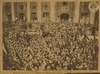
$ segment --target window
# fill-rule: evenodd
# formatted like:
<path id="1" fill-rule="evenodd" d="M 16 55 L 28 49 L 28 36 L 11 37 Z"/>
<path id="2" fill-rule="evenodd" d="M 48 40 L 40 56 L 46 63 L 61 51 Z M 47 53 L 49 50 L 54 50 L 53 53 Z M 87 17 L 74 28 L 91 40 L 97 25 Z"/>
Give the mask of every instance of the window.
<path id="1" fill-rule="evenodd" d="M 33 6 L 33 9 L 36 9 L 36 6 Z"/>
<path id="2" fill-rule="evenodd" d="M 67 5 L 67 2 L 63 2 L 63 5 Z"/>
<path id="3" fill-rule="evenodd" d="M 22 9 L 24 9 L 23 5 L 20 5 L 20 9 L 24 10 Z"/>

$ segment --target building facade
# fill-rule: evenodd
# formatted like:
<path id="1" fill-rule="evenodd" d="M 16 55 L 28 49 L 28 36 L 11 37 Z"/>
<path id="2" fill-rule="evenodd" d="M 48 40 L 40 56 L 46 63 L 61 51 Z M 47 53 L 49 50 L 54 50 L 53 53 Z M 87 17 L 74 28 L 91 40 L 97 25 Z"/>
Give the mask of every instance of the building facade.
<path id="1" fill-rule="evenodd" d="M 57 21 L 57 20 L 62 18 L 64 15 L 67 20 L 70 18 L 71 18 L 71 21 L 74 22 L 80 22 L 81 18 L 84 16 L 88 18 L 90 20 L 88 21 L 90 24 L 94 24 L 95 20 L 94 21 L 95 15 L 95 13 L 90 12 L 88 7 L 90 2 L 78 2 L 80 1 L 72 2 L 63 1 L 57 2 L 53 2 L 45 1 L 47 2 L 42 2 L 36 1 L 38 2 L 4 2 L 3 5 L 3 21 L 7 21 L 8 19 L 12 21 L 15 21 L 16 18 L 23 19 L 25 19 L 26 18 L 29 23 L 32 20 L 37 20 L 39 22 L 43 21 L 44 18 L 49 18 L 49 20 L 53 21 Z M 97 14 L 98 16 L 98 12 L 97 10 Z M 96 18 L 98 18 L 97 16 Z"/>

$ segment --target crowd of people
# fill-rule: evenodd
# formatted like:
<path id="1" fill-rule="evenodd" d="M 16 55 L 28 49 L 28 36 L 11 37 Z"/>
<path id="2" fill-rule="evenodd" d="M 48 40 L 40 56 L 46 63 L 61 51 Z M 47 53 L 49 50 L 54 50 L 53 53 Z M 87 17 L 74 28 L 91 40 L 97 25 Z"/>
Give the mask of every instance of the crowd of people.
<path id="1" fill-rule="evenodd" d="M 9 65 L 5 66 L 8 68 L 5 69 L 10 70 L 97 70 L 98 68 L 98 48 L 99 50 L 98 43 L 98 39 L 90 39 L 87 35 L 89 28 L 88 26 L 82 25 L 79 23 L 60 22 L 44 22 L 40 23 L 38 22 L 34 23 L 16 22 L 17 23 L 13 23 L 13 27 L 12 26 L 11 26 L 9 30 L 5 29 L 4 28 L 3 39 L 4 46 L 7 52 L 8 56 Z M 13 30 L 14 31 L 10 30 L 13 28 Z M 4 60 L 5 65 L 6 65 L 5 61 Z M 8 31 L 5 31 L 6 30 Z"/>

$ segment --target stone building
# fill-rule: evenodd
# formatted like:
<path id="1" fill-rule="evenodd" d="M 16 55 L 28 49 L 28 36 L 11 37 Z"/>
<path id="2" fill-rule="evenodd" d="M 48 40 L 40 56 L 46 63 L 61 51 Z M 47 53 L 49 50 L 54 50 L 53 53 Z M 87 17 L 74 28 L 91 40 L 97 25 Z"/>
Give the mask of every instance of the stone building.
<path id="1" fill-rule="evenodd" d="M 66 1 L 40 1 L 42 2 L 38 1 L 32 1 L 27 2 L 3 2 L 3 21 L 7 21 L 8 19 L 12 21 L 15 21 L 16 17 L 20 19 L 24 19 L 26 18 L 29 23 L 32 20 L 30 19 L 37 20 L 39 22 L 43 21 L 43 18 L 46 17 L 50 19 L 48 20 L 57 21 L 57 19 L 61 19 L 63 18 L 69 20 L 67 19 L 71 18 L 71 21 L 74 22 L 82 22 L 80 21 L 83 16 L 87 17 L 88 19 L 88 23 L 93 24 L 96 22 L 98 23 L 98 19 L 99 21 L 98 17 L 99 13 L 98 12 L 100 11 L 95 12 L 97 13 L 90 12 L 88 7 L 90 2 L 82 2 L 76 1 L 72 2 Z"/>

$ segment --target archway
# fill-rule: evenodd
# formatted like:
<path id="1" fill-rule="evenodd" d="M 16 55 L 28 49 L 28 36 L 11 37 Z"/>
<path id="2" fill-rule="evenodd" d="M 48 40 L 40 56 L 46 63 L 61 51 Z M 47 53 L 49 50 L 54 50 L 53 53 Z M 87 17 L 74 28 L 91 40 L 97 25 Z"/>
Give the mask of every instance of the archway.
<path id="1" fill-rule="evenodd" d="M 19 15 L 19 19 L 23 20 L 25 16 L 25 14 L 24 13 L 20 13 Z"/>
<path id="2" fill-rule="evenodd" d="M 65 13 L 63 13 L 60 15 L 60 19 L 63 20 L 68 20 L 69 18 L 69 14 Z"/>

